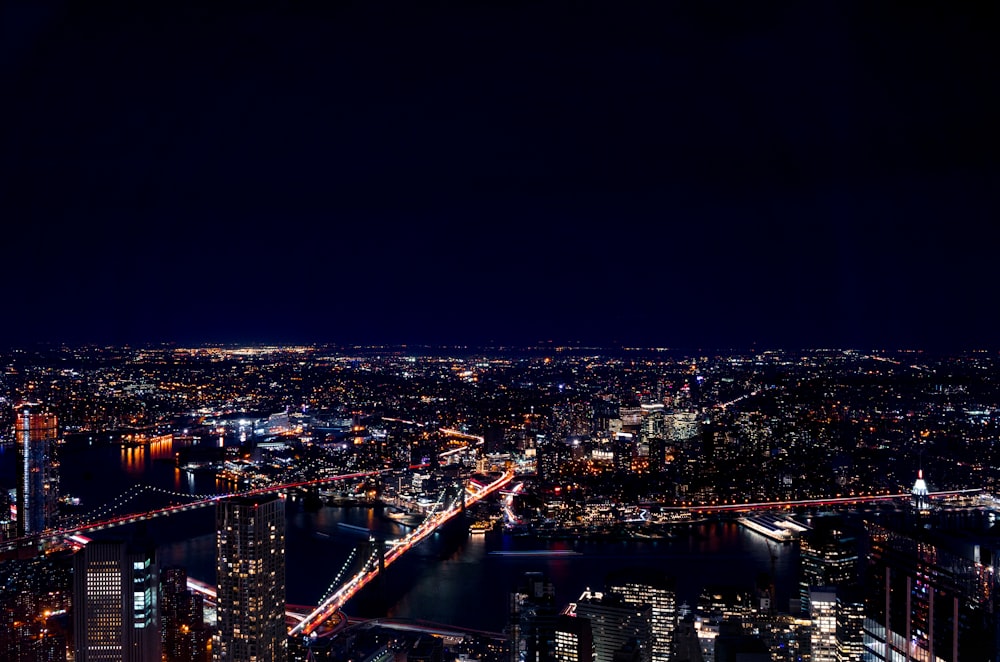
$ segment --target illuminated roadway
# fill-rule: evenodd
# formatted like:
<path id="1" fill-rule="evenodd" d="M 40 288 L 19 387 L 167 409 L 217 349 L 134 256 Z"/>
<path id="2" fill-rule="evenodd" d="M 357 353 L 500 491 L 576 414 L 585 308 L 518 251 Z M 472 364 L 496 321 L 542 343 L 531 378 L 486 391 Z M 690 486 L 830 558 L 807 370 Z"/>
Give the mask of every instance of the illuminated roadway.
<path id="1" fill-rule="evenodd" d="M 379 563 L 372 568 L 364 569 L 356 574 L 345 584 L 320 604 L 317 608 L 291 629 L 290 634 L 300 634 L 309 635 L 322 623 L 337 614 L 344 604 L 379 573 Z M 440 526 L 462 511 L 460 503 L 453 503 L 449 508 L 432 514 L 418 527 L 412 531 L 397 544 L 385 553 L 383 566 L 387 567 L 394 562 L 408 550 L 431 534 Z M 507 484 L 515 477 L 509 470 L 493 482 L 479 489 L 471 485 L 466 486 L 466 504 L 470 505 L 498 490 Z"/>

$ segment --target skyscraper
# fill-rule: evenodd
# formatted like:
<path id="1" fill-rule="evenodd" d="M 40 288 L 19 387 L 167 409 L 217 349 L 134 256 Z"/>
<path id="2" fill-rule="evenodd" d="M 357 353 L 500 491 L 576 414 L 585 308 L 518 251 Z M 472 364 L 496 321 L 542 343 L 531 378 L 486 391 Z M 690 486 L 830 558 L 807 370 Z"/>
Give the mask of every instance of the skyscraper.
<path id="1" fill-rule="evenodd" d="M 938 660 L 945 662 L 997 659 L 1000 625 L 999 610 L 1000 580 L 992 570 L 997 551 L 992 536 L 977 537 L 971 532 L 936 531 L 913 525 L 887 526 L 868 521 L 867 528 L 869 549 L 863 639 L 866 659 L 911 661 Z"/>
<path id="2" fill-rule="evenodd" d="M 161 610 L 162 636 L 165 659 L 169 662 L 204 662 L 207 658 L 208 631 L 205 627 L 203 602 L 201 594 L 193 592 L 187 588 L 187 573 L 181 566 L 161 569 Z"/>
<path id="3" fill-rule="evenodd" d="M 929 489 L 923 475 L 922 468 L 918 472 L 918 476 L 911 491 L 913 508 L 920 514 L 927 514 L 930 509 Z"/>
<path id="4" fill-rule="evenodd" d="M 616 654 L 625 650 L 633 650 L 634 646 L 638 648 L 638 659 L 642 662 L 650 662 L 652 658 L 652 635 L 651 630 L 652 608 L 649 604 L 635 605 L 626 603 L 619 594 L 592 592 L 588 590 L 581 597 L 576 606 L 575 612 L 576 616 L 590 619 L 596 662 L 614 662 Z"/>
<path id="5" fill-rule="evenodd" d="M 857 542 L 854 536 L 845 532 L 843 520 L 836 516 L 815 517 L 813 529 L 799 539 L 801 565 L 800 586 L 800 600 L 802 615 L 806 616 L 810 615 L 809 596 L 809 587 L 833 587 L 850 583 L 856 581 L 858 570 L 858 557 Z"/>
<path id="6" fill-rule="evenodd" d="M 276 495 L 234 497 L 219 501 L 216 512 L 217 540 L 217 614 L 218 630 L 213 642 L 213 659 L 217 662 L 285 662 L 287 650 L 285 618 L 285 519 L 283 498 Z"/>
<path id="7" fill-rule="evenodd" d="M 508 627 L 511 644 L 510 653 L 512 662 L 519 662 L 524 659 L 530 662 L 541 662 L 553 659 L 555 652 L 555 626 L 558 616 L 554 601 L 555 587 L 544 574 L 536 572 L 529 572 L 524 575 L 518 588 L 510 594 L 509 600 L 510 612 Z"/>
<path id="8" fill-rule="evenodd" d="M 91 541 L 74 559 L 74 586 L 73 609 L 76 662 L 161 662 L 161 651 L 158 602 L 159 581 L 155 550 L 133 546 L 117 541 Z"/>
<path id="9" fill-rule="evenodd" d="M 672 655 L 673 639 L 677 621 L 676 599 L 674 582 L 661 572 L 643 568 L 630 568 L 610 574 L 605 580 L 607 592 L 620 595 L 628 605 L 651 605 L 652 662 L 667 662 Z"/>
<path id="10" fill-rule="evenodd" d="M 810 586 L 809 593 L 810 617 L 812 621 L 812 628 L 810 646 L 812 662 L 837 662 L 837 598 L 836 589 L 832 587 L 820 587 Z"/>
<path id="11" fill-rule="evenodd" d="M 554 657 L 556 662 L 594 662 L 595 652 L 589 619 L 581 617 L 573 617 L 565 615 L 557 616 L 554 632 Z"/>
<path id="12" fill-rule="evenodd" d="M 15 434 L 18 452 L 18 475 L 16 491 L 17 513 L 16 533 L 19 537 L 38 534 L 54 526 L 58 510 L 58 463 L 55 456 L 55 441 L 57 437 L 57 419 L 55 415 L 41 411 L 38 403 L 23 402 L 16 405 Z"/>
<path id="13" fill-rule="evenodd" d="M 837 643 L 837 662 L 862 662 L 865 651 L 863 633 L 864 611 L 864 596 L 861 586 L 857 584 L 850 584 L 837 587 L 836 635 Z"/>

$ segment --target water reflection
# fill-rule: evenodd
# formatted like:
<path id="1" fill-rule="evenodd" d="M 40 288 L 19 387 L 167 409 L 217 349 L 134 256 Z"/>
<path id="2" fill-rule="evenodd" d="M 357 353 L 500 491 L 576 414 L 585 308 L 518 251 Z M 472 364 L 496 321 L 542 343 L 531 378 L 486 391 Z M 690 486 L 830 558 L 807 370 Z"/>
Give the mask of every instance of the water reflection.
<path id="1" fill-rule="evenodd" d="M 387 570 L 385 581 L 373 583 L 347 605 L 347 612 L 358 616 L 395 615 L 496 631 L 502 628 L 507 616 L 507 596 L 525 571 L 547 571 L 556 585 L 556 600 L 561 604 L 576 599 L 585 587 L 600 588 L 608 571 L 634 564 L 661 568 L 677 578 L 678 601 L 695 602 L 703 584 L 729 584 L 751 588 L 760 573 L 772 570 L 767 540 L 730 522 L 702 524 L 679 530 L 675 539 L 621 542 L 516 538 L 497 533 L 469 536 L 467 523 L 458 518 L 442 531 L 411 550 Z M 296 604 L 316 604 L 354 547 L 367 542 L 367 536 L 338 526 L 343 523 L 379 532 L 389 539 L 404 536 L 408 529 L 384 517 L 377 509 L 356 507 L 325 507 L 309 513 L 300 502 L 289 500 L 287 507 L 287 601 Z M 166 447 L 146 452 L 145 447 L 87 446 L 85 441 L 80 448 L 67 448 L 63 456 L 62 489 L 82 498 L 87 511 L 109 502 L 138 482 L 195 494 L 221 492 L 213 474 L 194 474 L 178 470 L 171 462 L 151 461 L 168 457 Z M 208 582 L 215 582 L 214 512 L 208 508 L 157 520 L 144 531 L 157 543 L 163 565 L 185 565 L 192 577 Z M 796 546 L 775 546 L 778 605 L 789 604 L 799 560 Z M 507 549 L 573 549 L 582 555 L 569 557 L 518 557 L 489 555 L 490 551 Z M 15 474 L 16 453 L 0 450 L 0 475 Z M 136 533 L 139 526 L 106 531 L 106 537 L 122 537 Z"/>
<path id="2" fill-rule="evenodd" d="M 145 471 L 145 451 L 144 447 L 140 446 L 135 447 L 131 446 L 126 447 L 124 445 L 121 449 L 121 465 L 127 474 L 134 476 L 142 475 Z"/>

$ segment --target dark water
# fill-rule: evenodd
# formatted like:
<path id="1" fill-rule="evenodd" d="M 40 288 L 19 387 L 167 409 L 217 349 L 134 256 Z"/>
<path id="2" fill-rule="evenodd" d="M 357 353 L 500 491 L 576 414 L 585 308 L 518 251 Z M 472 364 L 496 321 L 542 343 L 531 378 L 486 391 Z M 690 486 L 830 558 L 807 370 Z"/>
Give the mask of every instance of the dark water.
<path id="1" fill-rule="evenodd" d="M 347 605 L 346 612 L 361 616 L 388 614 L 499 632 L 506 620 L 507 594 L 526 571 L 545 571 L 555 584 L 559 604 L 575 599 L 586 587 L 600 589 L 609 570 L 638 565 L 662 569 L 677 579 L 678 600 L 694 604 L 703 584 L 729 584 L 751 589 L 759 574 L 772 570 L 767 540 L 731 522 L 713 522 L 679 530 L 676 539 L 620 542 L 546 541 L 495 534 L 468 536 L 466 523 L 458 518 L 409 552 Z M 287 601 L 299 605 L 316 605 L 354 547 L 367 541 L 365 535 L 337 525 L 343 523 L 378 530 L 391 538 L 405 534 L 405 528 L 382 517 L 374 508 L 325 507 L 316 512 L 306 512 L 299 501 L 290 500 L 287 505 Z M 173 467 L 171 448 L 124 449 L 83 443 L 63 447 L 61 490 L 82 498 L 84 512 L 111 501 L 138 482 L 184 493 L 215 493 L 221 491 L 210 474 L 192 476 Z M 157 543 L 161 565 L 185 565 L 190 576 L 213 584 L 215 580 L 214 511 L 207 508 L 150 521 L 142 532 Z M 799 557 L 795 546 L 771 546 L 775 551 L 776 594 L 779 609 L 785 607 L 794 590 Z M 518 557 L 490 555 L 490 551 L 518 549 L 572 549 L 582 554 L 568 557 Z M 14 447 L 0 447 L 0 486 L 13 487 L 16 461 Z M 135 534 L 140 525 L 100 533 L 102 537 L 125 537 Z"/>

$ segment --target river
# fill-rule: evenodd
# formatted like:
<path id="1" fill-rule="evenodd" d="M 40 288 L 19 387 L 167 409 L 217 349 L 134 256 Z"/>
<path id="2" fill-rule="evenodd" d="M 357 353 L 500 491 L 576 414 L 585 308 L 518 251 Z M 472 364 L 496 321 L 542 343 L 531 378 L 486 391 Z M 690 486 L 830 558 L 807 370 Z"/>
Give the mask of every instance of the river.
<path id="1" fill-rule="evenodd" d="M 703 585 L 722 584 L 751 588 L 760 573 L 770 573 L 772 560 L 766 539 L 731 522 L 712 522 L 679 529 L 673 539 L 619 542 L 544 540 L 494 533 L 472 537 L 459 517 L 406 554 L 344 608 L 349 614 L 365 617 L 387 615 L 499 632 L 506 622 L 508 594 L 526 571 L 545 571 L 555 584 L 557 604 L 574 600 L 587 587 L 600 590 L 607 572 L 631 565 L 659 568 L 676 578 L 678 601 L 694 605 Z M 402 535 L 405 528 L 382 517 L 376 509 L 361 507 L 326 507 L 308 512 L 299 501 L 289 500 L 286 510 L 287 602 L 299 605 L 316 605 L 354 547 L 367 537 L 341 523 L 378 530 L 390 538 Z M 61 491 L 81 498 L 84 512 L 109 502 L 138 483 L 191 494 L 219 492 L 211 475 L 191 475 L 173 467 L 171 447 L 125 449 L 84 438 L 64 446 L 61 451 Z M 207 508 L 101 533 L 101 537 L 126 537 L 139 532 L 156 542 L 161 566 L 178 565 L 186 567 L 190 576 L 213 584 L 215 580 L 214 512 Z M 798 553 L 795 545 L 771 546 L 775 551 L 776 599 L 781 609 L 797 591 Z M 13 488 L 16 471 L 16 448 L 0 446 L 0 485 Z M 568 549 L 580 554 L 548 557 L 492 555 L 491 550 Z"/>

